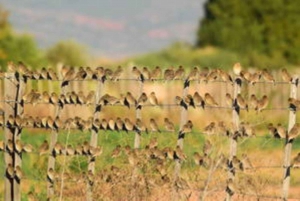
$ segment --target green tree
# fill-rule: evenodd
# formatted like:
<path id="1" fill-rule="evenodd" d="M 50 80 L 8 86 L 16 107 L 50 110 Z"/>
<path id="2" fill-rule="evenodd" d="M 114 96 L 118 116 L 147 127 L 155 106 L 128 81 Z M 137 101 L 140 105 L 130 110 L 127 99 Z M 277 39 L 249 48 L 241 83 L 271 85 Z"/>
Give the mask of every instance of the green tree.
<path id="1" fill-rule="evenodd" d="M 8 20 L 9 16 L 9 12 L 0 6 L 0 66 L 5 67 L 8 61 L 12 61 L 16 62 L 21 61 L 33 67 L 37 67 L 46 63 L 43 57 L 42 53 L 38 48 L 36 44 L 34 39 L 30 35 L 22 34 L 15 34 Z"/>
<path id="2" fill-rule="evenodd" d="M 61 41 L 56 44 L 48 49 L 46 52 L 46 57 L 51 64 L 55 65 L 60 62 L 64 64 L 74 66 L 78 66 L 87 65 L 88 57 L 87 49 L 83 46 L 72 40 L 67 40 L 65 41 Z"/>
<path id="3" fill-rule="evenodd" d="M 296 64 L 300 64 L 300 34 L 298 34 L 300 27 L 300 5 L 299 1 L 287 0 L 208 0 L 205 5 L 205 17 L 201 20 L 199 30 L 198 28 L 197 46 L 203 46 L 212 45 L 250 55 L 248 59 L 254 59 L 259 60 L 256 55 L 263 55 L 264 58 L 270 58 L 275 62 L 284 60 Z"/>

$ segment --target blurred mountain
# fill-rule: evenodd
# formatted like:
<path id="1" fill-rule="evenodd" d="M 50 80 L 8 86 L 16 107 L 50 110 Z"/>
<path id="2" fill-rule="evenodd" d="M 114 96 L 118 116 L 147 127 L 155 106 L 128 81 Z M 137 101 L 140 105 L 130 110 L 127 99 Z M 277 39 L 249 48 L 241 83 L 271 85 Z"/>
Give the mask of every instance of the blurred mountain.
<path id="1" fill-rule="evenodd" d="M 92 53 L 102 57 L 119 58 L 140 54 L 155 50 L 158 50 L 176 41 L 186 41 L 191 43 L 195 43 L 196 37 L 196 31 L 199 24 L 199 20 L 203 15 L 203 4 L 205 0 L 190 0 L 186 1 L 178 0 L 126 0 L 122 1 L 112 0 L 87 1 L 73 0 L 61 0 L 57 1 L 37 0 L 14 1 L 6 0 L 1 0 L 0 3 L 11 12 L 10 21 L 17 31 L 33 34 L 36 38 L 40 47 L 46 48 L 61 40 L 72 39 L 90 47 Z"/>

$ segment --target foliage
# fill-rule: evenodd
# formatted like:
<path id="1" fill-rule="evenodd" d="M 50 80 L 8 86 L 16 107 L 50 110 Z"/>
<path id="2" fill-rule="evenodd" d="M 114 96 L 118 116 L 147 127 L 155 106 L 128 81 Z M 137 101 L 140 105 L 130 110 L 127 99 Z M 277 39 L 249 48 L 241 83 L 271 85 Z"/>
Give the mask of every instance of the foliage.
<path id="1" fill-rule="evenodd" d="M 288 62 L 296 64 L 300 64 L 300 36 L 298 32 L 300 25 L 299 19 L 300 15 L 300 7 L 298 1 L 286 0 L 268 0 L 264 1 L 258 0 L 229 0 L 225 1 L 221 0 L 208 0 L 205 6 L 205 16 L 198 31 L 197 45 L 202 47 L 207 45 L 211 45 L 231 50 L 249 55 L 249 60 L 250 64 L 255 65 L 260 62 L 267 65 L 272 64 L 282 65 Z M 266 56 L 260 57 L 261 53 Z M 263 57 L 263 61 L 259 60 Z"/>
<path id="2" fill-rule="evenodd" d="M 45 64 L 45 60 L 43 60 L 43 56 L 37 46 L 33 38 L 29 35 L 23 34 L 19 35 L 14 33 L 8 21 L 9 13 L 0 6 L 0 66 L 5 67 L 8 61 L 22 61 L 25 63 L 34 67 L 43 64 Z"/>
<path id="3" fill-rule="evenodd" d="M 86 48 L 82 45 L 72 40 L 67 40 L 65 41 L 61 41 L 56 44 L 48 49 L 46 52 L 46 57 L 50 63 L 54 65 L 58 63 L 62 63 L 67 65 L 76 66 L 81 66 L 86 65 L 88 58 L 88 54 Z"/>

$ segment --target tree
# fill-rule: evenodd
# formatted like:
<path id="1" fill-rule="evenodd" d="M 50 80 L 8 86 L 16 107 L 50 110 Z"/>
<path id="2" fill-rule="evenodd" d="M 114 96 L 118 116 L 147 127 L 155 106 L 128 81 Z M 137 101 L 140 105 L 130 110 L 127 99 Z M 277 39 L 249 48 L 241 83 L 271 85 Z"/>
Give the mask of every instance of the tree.
<path id="1" fill-rule="evenodd" d="M 72 40 L 68 40 L 64 41 L 61 41 L 56 44 L 48 49 L 46 52 L 46 57 L 51 64 L 55 65 L 58 63 L 62 63 L 66 65 L 77 66 L 87 65 L 88 56 L 86 48 Z"/>
<path id="2" fill-rule="evenodd" d="M 11 26 L 8 21 L 9 12 L 5 10 L 0 6 L 0 66 L 5 67 L 8 61 L 12 61 L 16 62 L 21 61 L 33 67 L 37 67 L 46 63 L 41 52 L 38 48 L 34 40 L 30 35 L 22 34 L 15 34 Z"/>
<path id="3" fill-rule="evenodd" d="M 284 60 L 296 64 L 300 64 L 300 34 L 298 34 L 300 27 L 300 13 L 300 8 L 299 1 L 287 0 L 208 0 L 205 5 L 205 16 L 200 23 L 200 26 L 198 30 L 197 45 L 202 46 L 212 45 L 224 48 L 245 54 L 254 55 L 263 55 L 276 60 Z"/>

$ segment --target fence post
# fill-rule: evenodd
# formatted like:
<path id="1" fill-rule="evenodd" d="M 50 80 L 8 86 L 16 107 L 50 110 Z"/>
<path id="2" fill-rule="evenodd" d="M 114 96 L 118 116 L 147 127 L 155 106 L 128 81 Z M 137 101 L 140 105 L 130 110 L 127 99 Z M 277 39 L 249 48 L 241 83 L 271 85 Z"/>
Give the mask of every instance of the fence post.
<path id="1" fill-rule="evenodd" d="M 97 109 L 97 105 L 100 99 L 102 91 L 102 82 L 99 80 L 97 84 L 97 88 L 96 88 L 94 110 L 93 120 L 94 120 L 99 117 L 99 112 Z M 97 147 L 98 137 L 98 132 L 93 129 L 92 130 L 90 142 L 90 146 L 93 147 Z M 96 157 L 94 156 L 89 156 L 88 167 L 88 171 L 93 173 L 94 175 L 95 167 L 95 163 Z M 93 194 L 92 189 L 93 185 L 91 182 L 87 182 L 87 201 L 92 201 L 93 199 Z"/>
<path id="2" fill-rule="evenodd" d="M 6 124 L 5 129 L 5 141 L 6 149 L 4 154 L 5 166 L 6 170 L 5 179 L 5 187 L 4 200 L 8 201 L 12 201 L 13 200 L 14 192 L 13 186 L 14 178 L 8 174 L 8 170 L 9 166 L 14 167 L 13 152 L 8 151 L 8 141 L 14 142 L 13 141 L 14 131 L 14 127 L 9 128 Z M 10 115 L 11 116 L 15 117 L 15 106 L 16 106 L 14 102 L 16 100 L 17 94 L 17 81 L 15 78 L 15 73 L 5 73 L 4 84 L 4 98 L 5 102 L 4 106 L 5 114 L 4 112 L 5 125 Z"/>
<path id="3" fill-rule="evenodd" d="M 240 77 L 237 77 L 235 80 L 233 88 L 233 93 L 234 105 L 232 113 L 233 126 L 233 130 L 234 132 L 239 130 L 239 119 L 240 109 L 238 105 L 237 104 L 237 95 L 240 94 L 242 81 Z M 230 138 L 230 149 L 228 167 L 228 180 L 231 179 L 233 180 L 235 176 L 235 171 L 232 167 L 232 160 L 235 155 L 236 157 L 237 151 L 237 137 L 235 133 L 232 133 L 232 135 Z M 231 200 L 231 196 L 230 192 L 226 191 L 226 201 L 230 201 Z"/>
<path id="4" fill-rule="evenodd" d="M 21 118 L 22 118 L 24 111 L 24 105 L 22 104 L 20 104 L 22 99 L 22 96 L 24 93 L 25 88 L 26 84 L 26 78 L 19 74 L 19 81 L 17 85 L 17 89 L 15 101 L 16 101 L 15 104 L 14 108 L 15 110 L 15 116 L 17 116 L 17 115 Z M 13 158 L 14 162 L 14 168 L 15 170 L 17 166 L 22 167 L 22 152 L 18 153 L 18 151 L 16 149 L 16 141 L 21 139 L 21 135 L 22 129 L 21 127 L 15 127 L 14 132 L 13 140 L 14 148 Z M 13 200 L 16 201 L 21 201 L 21 185 L 20 187 L 21 182 L 21 178 L 15 178 L 14 180 L 13 187 L 14 195 Z"/>
<path id="5" fill-rule="evenodd" d="M 180 149 L 183 149 L 183 144 L 184 136 L 182 136 L 181 137 L 180 132 L 184 125 L 187 121 L 187 117 L 188 113 L 187 108 L 183 107 L 181 107 L 180 126 L 178 134 L 177 145 L 178 147 L 179 145 Z M 178 177 L 180 173 L 181 168 L 181 164 L 179 159 L 175 159 L 175 165 L 173 183 L 173 194 L 172 192 L 173 199 L 171 200 L 178 200 L 178 193 L 176 185 L 176 181 L 178 180 Z M 189 85 L 185 86 L 184 85 L 182 96 L 183 99 L 187 94 L 189 89 Z"/>
<path id="6" fill-rule="evenodd" d="M 140 148 L 141 134 L 141 133 L 136 131 L 135 133 L 134 146 L 135 149 Z M 137 108 L 136 106 L 136 119 L 141 119 L 141 109 L 143 108 Z M 144 86 L 143 81 L 140 81 L 139 92 L 139 97 L 143 92 L 143 88 Z"/>
<path id="7" fill-rule="evenodd" d="M 58 130 L 54 130 L 54 128 L 51 132 L 51 137 L 49 146 L 50 154 L 48 160 L 48 162 L 47 173 L 51 168 L 54 172 L 55 170 L 55 165 L 56 155 L 53 151 L 54 147 L 57 142 L 58 134 Z M 53 200 L 54 192 L 54 185 L 53 181 L 49 180 L 47 180 L 47 199 L 52 200 Z M 55 107 L 55 114 L 54 119 L 59 116 L 60 113 L 62 108 L 58 103 Z M 65 87 L 67 86 L 64 86 L 61 91 L 64 93 L 65 91 Z"/>
<path id="8" fill-rule="evenodd" d="M 283 169 L 284 167 L 283 176 L 282 196 L 282 200 L 287 201 L 288 199 L 289 188 L 290 182 L 290 165 L 291 155 L 292 145 L 292 141 L 289 141 L 287 136 L 286 140 L 284 154 L 284 160 Z M 294 77 L 292 82 L 290 86 L 290 98 L 297 98 L 297 91 L 298 81 L 298 77 Z M 291 130 L 294 125 L 296 121 L 296 112 L 294 111 L 290 111 L 289 114 L 288 133 Z"/>

